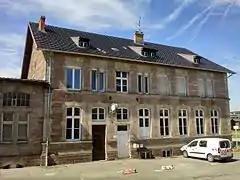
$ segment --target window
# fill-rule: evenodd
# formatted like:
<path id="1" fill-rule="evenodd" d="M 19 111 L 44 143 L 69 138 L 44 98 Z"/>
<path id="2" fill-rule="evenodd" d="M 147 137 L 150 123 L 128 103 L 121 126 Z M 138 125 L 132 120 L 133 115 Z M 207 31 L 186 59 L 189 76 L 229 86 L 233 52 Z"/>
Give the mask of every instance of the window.
<path id="1" fill-rule="evenodd" d="M 81 124 L 80 120 L 81 114 L 81 110 L 80 108 L 72 107 L 71 108 L 67 108 L 66 125 L 66 139 L 69 140 L 80 140 L 81 138 Z"/>
<path id="2" fill-rule="evenodd" d="M 169 134 L 169 110 L 167 109 L 161 109 L 160 112 L 160 135 L 163 136 L 168 136 Z"/>
<path id="3" fill-rule="evenodd" d="M 30 104 L 30 94 L 24 93 L 17 93 L 10 92 L 6 93 L 3 93 L 3 106 L 29 106 Z"/>
<path id="4" fill-rule="evenodd" d="M 213 81 L 211 79 L 207 79 L 201 78 L 198 80 L 198 86 L 199 96 L 204 97 L 212 97 L 214 96 L 213 87 Z"/>
<path id="5" fill-rule="evenodd" d="M 197 134 L 199 135 L 203 135 L 204 133 L 204 115 L 203 110 L 196 110 L 195 112 L 196 122 L 196 126 Z"/>
<path id="6" fill-rule="evenodd" d="M 116 74 L 116 91 L 119 92 L 124 92 L 124 93 L 128 92 L 128 73 L 126 72 L 121 72 L 117 71 Z"/>
<path id="7" fill-rule="evenodd" d="M 179 111 L 179 134 L 182 135 L 187 135 L 187 110 L 183 109 L 182 109 L 180 110 Z"/>
<path id="8" fill-rule="evenodd" d="M 170 86 L 168 78 L 166 75 L 159 75 L 158 79 L 159 77 L 159 93 L 164 95 L 169 94 L 170 88 Z"/>
<path id="9" fill-rule="evenodd" d="M 193 147 L 197 146 L 198 142 L 199 141 L 194 141 L 192 142 L 187 146 L 192 147 Z"/>
<path id="10" fill-rule="evenodd" d="M 93 108 L 92 111 L 92 121 L 101 121 L 99 122 L 104 121 L 105 121 L 105 113 L 104 108 Z"/>
<path id="11" fill-rule="evenodd" d="M 138 77 L 138 92 L 141 93 L 142 93 L 143 89 L 142 88 L 142 84 L 143 78 L 141 74 L 139 74 Z"/>
<path id="12" fill-rule="evenodd" d="M 149 92 L 149 76 L 147 74 L 143 75 L 144 74 L 138 74 L 138 92 L 140 93 L 144 93 L 148 94 Z"/>
<path id="13" fill-rule="evenodd" d="M 81 37 L 79 39 L 79 45 L 80 47 L 84 47 L 85 48 L 90 46 L 90 39 Z"/>
<path id="14" fill-rule="evenodd" d="M 89 43 L 88 42 L 80 41 L 79 44 L 80 47 L 88 47 L 89 45 Z"/>
<path id="15" fill-rule="evenodd" d="M 104 72 L 96 70 L 92 70 L 91 73 L 91 85 L 92 91 L 97 91 L 104 92 L 106 87 L 106 77 Z"/>
<path id="16" fill-rule="evenodd" d="M 27 141 L 28 135 L 28 114 L 26 113 L 21 113 L 23 114 L 18 114 L 18 131 L 17 140 L 20 141 Z"/>
<path id="17" fill-rule="evenodd" d="M 207 79 L 206 82 L 206 96 L 209 97 L 213 97 L 213 81 L 211 79 Z"/>
<path id="18" fill-rule="evenodd" d="M 203 140 L 199 142 L 199 146 L 202 147 L 207 147 L 207 141 L 205 141 Z"/>
<path id="19" fill-rule="evenodd" d="M 187 94 L 187 82 L 186 77 L 177 77 L 177 94 L 180 95 L 186 96 Z"/>
<path id="20" fill-rule="evenodd" d="M 139 112 L 139 120 L 140 134 L 140 138 L 144 139 L 149 138 L 149 128 L 150 118 L 150 114 L 148 109 L 140 109 Z"/>
<path id="21" fill-rule="evenodd" d="M 67 89 L 72 90 L 81 90 L 81 80 L 82 76 L 81 73 L 81 69 L 79 69 L 67 68 L 66 70 L 67 76 L 66 81 L 67 85 Z"/>
<path id="22" fill-rule="evenodd" d="M 13 128 L 14 120 L 14 114 L 12 113 L 3 113 L 2 131 L 2 136 L 1 138 L 3 142 L 12 142 L 13 140 L 13 130 L 14 126 Z"/>
<path id="23" fill-rule="evenodd" d="M 124 108 L 118 108 L 117 111 L 117 120 L 120 121 L 124 121 L 128 120 L 128 109 Z"/>
<path id="24" fill-rule="evenodd" d="M 152 57 L 152 58 L 156 57 L 157 53 L 157 51 L 155 50 L 143 48 L 141 53 L 142 53 L 143 56 L 148 57 Z"/>
<path id="25" fill-rule="evenodd" d="M 205 97 L 205 83 L 204 79 L 198 79 L 198 85 L 199 89 L 198 87 L 199 96 L 201 97 Z"/>
<path id="26" fill-rule="evenodd" d="M 211 126 L 212 134 L 218 134 L 219 132 L 219 128 L 218 115 L 218 111 L 216 110 L 212 110 L 211 113 Z"/>
<path id="27" fill-rule="evenodd" d="M 228 141 L 221 141 L 219 142 L 220 148 L 230 148 L 230 142 Z"/>

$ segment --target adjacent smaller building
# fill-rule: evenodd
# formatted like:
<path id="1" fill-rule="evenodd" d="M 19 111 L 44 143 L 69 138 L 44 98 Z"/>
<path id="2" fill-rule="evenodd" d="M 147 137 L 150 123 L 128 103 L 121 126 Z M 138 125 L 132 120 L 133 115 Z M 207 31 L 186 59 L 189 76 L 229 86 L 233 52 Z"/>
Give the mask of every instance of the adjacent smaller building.
<path id="1" fill-rule="evenodd" d="M 46 119 L 45 111 L 46 105 L 46 97 L 48 88 L 48 84 L 44 81 L 38 81 L 18 79 L 4 78 L 0 78 L 0 167 L 3 168 L 3 167 L 7 168 L 11 164 L 19 165 L 23 166 L 38 165 L 40 164 L 39 160 L 42 152 L 42 148 L 41 144 L 43 140 L 44 124 L 44 119 Z"/>

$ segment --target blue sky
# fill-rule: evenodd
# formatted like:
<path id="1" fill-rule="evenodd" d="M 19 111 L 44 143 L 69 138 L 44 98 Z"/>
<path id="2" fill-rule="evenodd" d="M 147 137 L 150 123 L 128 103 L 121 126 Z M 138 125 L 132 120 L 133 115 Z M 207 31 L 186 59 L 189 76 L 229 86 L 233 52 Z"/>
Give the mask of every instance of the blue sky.
<path id="1" fill-rule="evenodd" d="M 141 15 L 141 27 L 145 34 L 145 40 L 169 45 L 186 47 L 215 62 L 225 66 L 238 73 L 229 79 L 229 90 L 231 101 L 231 110 L 240 110 L 240 97 L 238 94 L 238 89 L 240 81 L 240 53 L 239 49 L 240 45 L 240 0 L 86 0 L 60 0 L 56 1 L 36 0 L 0 0 L 0 59 L 1 63 L 0 72 L 0 76 L 9 77 L 19 77 L 20 73 L 27 25 L 28 21 L 38 21 L 40 15 L 45 15 L 47 24 L 61 26 L 116 36 L 131 38 Z"/>

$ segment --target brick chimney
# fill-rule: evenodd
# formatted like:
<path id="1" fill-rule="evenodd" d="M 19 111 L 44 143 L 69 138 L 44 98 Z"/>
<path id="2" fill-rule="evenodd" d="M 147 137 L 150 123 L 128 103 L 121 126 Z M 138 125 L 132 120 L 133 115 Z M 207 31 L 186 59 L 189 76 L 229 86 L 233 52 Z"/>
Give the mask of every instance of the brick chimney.
<path id="1" fill-rule="evenodd" d="M 46 20 L 45 16 L 41 16 L 39 20 L 39 31 L 41 31 L 45 32 L 45 18 Z"/>
<path id="2" fill-rule="evenodd" d="M 139 31 L 135 31 L 134 36 L 134 43 L 137 44 L 144 44 L 144 36 L 143 32 Z"/>

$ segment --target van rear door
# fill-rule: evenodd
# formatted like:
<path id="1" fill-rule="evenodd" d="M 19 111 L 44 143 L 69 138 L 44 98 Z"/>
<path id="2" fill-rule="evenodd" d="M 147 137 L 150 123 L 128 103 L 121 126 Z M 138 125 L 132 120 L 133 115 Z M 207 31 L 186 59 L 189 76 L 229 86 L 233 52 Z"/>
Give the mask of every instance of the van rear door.
<path id="1" fill-rule="evenodd" d="M 232 155 L 231 142 L 228 140 L 220 140 L 219 143 L 219 155 L 223 157 L 228 157 Z"/>

